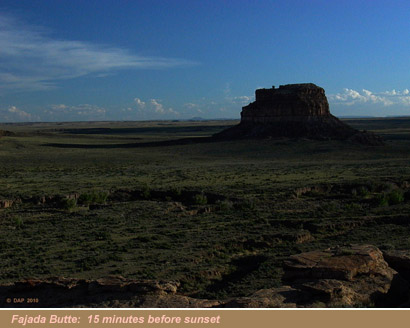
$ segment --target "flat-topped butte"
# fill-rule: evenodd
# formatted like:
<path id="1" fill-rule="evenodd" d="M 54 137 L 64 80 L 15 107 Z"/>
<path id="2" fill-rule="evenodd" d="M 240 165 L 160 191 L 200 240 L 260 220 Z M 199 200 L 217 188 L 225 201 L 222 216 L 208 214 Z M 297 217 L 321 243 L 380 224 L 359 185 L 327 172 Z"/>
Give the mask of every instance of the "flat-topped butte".
<path id="1" fill-rule="evenodd" d="M 269 89 L 256 89 L 255 94 L 255 101 L 242 108 L 240 124 L 218 133 L 214 137 L 220 139 L 265 138 L 305 138 L 317 140 L 346 140 L 368 145 L 383 145 L 382 139 L 372 134 L 361 132 L 342 122 L 330 113 L 329 106 L 324 89 L 312 83 L 305 83 L 301 84 L 294 84 L 282 85 L 278 88 L 273 87 Z"/>
<path id="2" fill-rule="evenodd" d="M 307 117 L 326 116 L 330 116 L 329 106 L 324 89 L 311 83 L 304 84 L 292 84 L 280 86 L 279 88 L 272 87 L 271 89 L 257 89 L 255 92 L 255 102 L 252 103 L 242 108 L 241 119 L 242 122 L 259 122 L 264 123 L 268 121 L 304 119 Z"/>

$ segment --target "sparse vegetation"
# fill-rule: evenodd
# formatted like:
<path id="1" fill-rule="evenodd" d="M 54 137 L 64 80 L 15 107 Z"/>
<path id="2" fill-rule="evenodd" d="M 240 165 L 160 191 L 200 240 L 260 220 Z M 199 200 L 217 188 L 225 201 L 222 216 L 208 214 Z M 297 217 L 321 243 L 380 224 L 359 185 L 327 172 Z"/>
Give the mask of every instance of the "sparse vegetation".
<path id="1" fill-rule="evenodd" d="M 83 193 L 79 196 L 78 201 L 78 203 L 83 205 L 98 204 L 105 204 L 107 201 L 108 196 L 108 192 L 102 191 L 92 191 L 94 192 Z"/>
<path id="2" fill-rule="evenodd" d="M 368 188 L 364 186 L 361 186 L 358 191 L 358 195 L 359 195 L 363 198 L 368 198 L 370 196 L 370 192 Z"/>
<path id="3" fill-rule="evenodd" d="M 410 191 L 403 182 L 410 181 L 410 120 L 399 122 L 358 120 L 353 122 L 359 129 L 377 130 L 388 138 L 388 147 L 366 147 L 333 141 L 314 142 L 307 140 L 242 140 L 235 142 L 161 145 L 138 147 L 137 143 L 159 142 L 194 136 L 205 137 L 223 129 L 224 122 L 185 123 L 181 122 L 99 123 L 73 123 L 6 126 L 17 135 L 1 139 L 0 162 L 2 169 L 1 200 L 11 200 L 14 204 L 0 210 L 0 259 L 2 263 L 0 282 L 8 282 L 31 276 L 39 277 L 60 276 L 82 278 L 98 278 L 112 274 L 120 274 L 127 278 L 177 280 L 182 283 L 179 292 L 201 297 L 211 298 L 249 295 L 258 289 L 281 285 L 283 261 L 288 255 L 350 243 L 368 243 L 387 249 L 410 249 L 410 226 L 406 217 L 410 209 Z M 88 133 L 80 129 L 101 127 L 117 129 L 109 134 Z M 399 123 L 400 133 L 395 130 Z"/>
<path id="4" fill-rule="evenodd" d="M 376 196 L 376 204 L 383 207 L 385 206 L 389 206 L 389 196 L 383 193 Z"/>
<path id="5" fill-rule="evenodd" d="M 234 205 L 232 201 L 226 200 L 218 200 L 216 203 L 217 206 L 220 211 L 228 211 L 233 209 Z"/>
<path id="6" fill-rule="evenodd" d="M 396 205 L 402 203 L 404 200 L 404 193 L 400 190 L 394 190 L 388 194 L 389 203 L 393 205 Z"/>
<path id="7" fill-rule="evenodd" d="M 150 188 L 146 185 L 143 185 L 141 193 L 141 197 L 144 199 L 149 199 L 151 196 L 151 192 Z"/>
<path id="8" fill-rule="evenodd" d="M 20 229 L 23 227 L 24 223 L 22 218 L 20 217 L 13 217 L 14 224 L 15 228 Z"/>
<path id="9" fill-rule="evenodd" d="M 196 205 L 206 205 L 208 202 L 207 196 L 202 194 L 195 194 L 193 197 L 193 203 Z"/>
<path id="10" fill-rule="evenodd" d="M 250 210 L 251 211 L 255 210 L 256 207 L 255 202 L 253 199 L 244 199 L 244 200 L 238 203 L 237 206 L 237 207 L 239 210 L 248 211 Z"/>
<path id="11" fill-rule="evenodd" d="M 388 193 L 384 193 L 378 194 L 376 197 L 377 205 L 382 206 L 397 205 L 403 202 L 404 202 L 404 195 L 403 191 L 399 190 L 394 190 Z"/>
<path id="12" fill-rule="evenodd" d="M 74 209 L 77 205 L 77 200 L 73 198 L 62 198 L 59 202 L 59 204 L 62 209 L 70 211 L 70 210 Z"/>

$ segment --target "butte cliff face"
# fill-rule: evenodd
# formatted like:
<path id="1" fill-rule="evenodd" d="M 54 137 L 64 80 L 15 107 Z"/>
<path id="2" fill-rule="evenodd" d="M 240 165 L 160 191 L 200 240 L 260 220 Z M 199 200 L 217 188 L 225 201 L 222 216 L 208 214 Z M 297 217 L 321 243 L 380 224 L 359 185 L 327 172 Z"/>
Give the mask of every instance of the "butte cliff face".
<path id="1" fill-rule="evenodd" d="M 241 114 L 242 122 L 259 123 L 267 123 L 288 120 L 305 120 L 308 118 L 313 118 L 326 117 L 330 116 L 329 106 L 324 89 L 310 83 L 308 84 L 295 84 L 280 86 L 277 90 L 274 86 L 270 89 L 258 89 L 255 93 L 255 102 L 244 107 Z"/>
<path id="2" fill-rule="evenodd" d="M 330 113 L 329 106 L 324 89 L 311 83 L 304 84 L 291 84 L 269 89 L 258 89 L 255 93 L 255 101 L 242 108 L 240 124 L 218 133 L 214 137 L 222 139 L 257 138 L 275 137 L 305 138 L 319 140 L 333 139 L 338 140 L 349 140 L 372 145 L 382 144 L 381 139 L 374 135 L 367 133 L 360 132 L 342 122 Z"/>

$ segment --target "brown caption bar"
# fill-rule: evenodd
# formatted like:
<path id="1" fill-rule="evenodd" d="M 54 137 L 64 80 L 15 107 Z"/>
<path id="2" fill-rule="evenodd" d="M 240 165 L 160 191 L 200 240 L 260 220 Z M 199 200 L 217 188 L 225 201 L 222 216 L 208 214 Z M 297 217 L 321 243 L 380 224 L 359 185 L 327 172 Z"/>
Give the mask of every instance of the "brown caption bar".
<path id="1" fill-rule="evenodd" d="M 23 327 L 27 328 L 36 327 L 96 328 L 105 327 L 203 327 L 228 328 L 257 328 L 272 327 L 283 328 L 294 327 L 313 328 L 370 327 L 374 328 L 381 327 L 408 327 L 410 320 L 410 311 L 404 310 L 312 310 L 305 311 L 301 310 L 168 310 L 2 310 L 0 314 L 0 326 L 5 328 L 12 327 Z"/>

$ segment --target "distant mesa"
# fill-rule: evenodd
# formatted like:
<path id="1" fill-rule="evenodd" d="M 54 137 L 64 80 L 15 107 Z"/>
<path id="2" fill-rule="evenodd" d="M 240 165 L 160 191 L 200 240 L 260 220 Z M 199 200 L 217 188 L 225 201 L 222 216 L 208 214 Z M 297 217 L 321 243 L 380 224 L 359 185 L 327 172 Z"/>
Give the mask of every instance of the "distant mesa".
<path id="1" fill-rule="evenodd" d="M 282 85 L 278 88 L 264 89 L 256 89 L 255 94 L 255 101 L 242 108 L 240 123 L 219 133 L 214 135 L 215 138 L 222 139 L 263 138 L 278 138 L 282 137 L 293 138 L 305 138 L 317 140 L 347 140 L 369 145 L 383 145 L 381 138 L 371 133 L 359 131 L 342 122 L 330 113 L 329 106 L 324 89 L 312 83 L 294 84 Z"/>
<path id="2" fill-rule="evenodd" d="M 204 121 L 205 119 L 201 117 L 192 117 L 192 118 L 188 120 L 190 121 Z"/>

